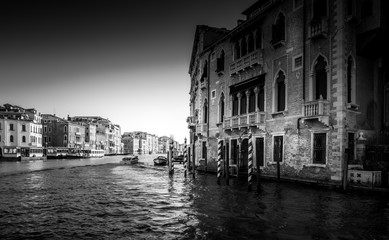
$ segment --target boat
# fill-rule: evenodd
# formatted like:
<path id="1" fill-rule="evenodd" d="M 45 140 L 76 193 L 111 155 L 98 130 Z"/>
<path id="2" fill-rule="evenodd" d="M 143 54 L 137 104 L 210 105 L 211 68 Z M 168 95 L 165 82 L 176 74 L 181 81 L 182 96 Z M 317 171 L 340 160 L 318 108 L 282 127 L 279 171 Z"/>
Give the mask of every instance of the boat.
<path id="1" fill-rule="evenodd" d="M 125 157 L 123 158 L 121 162 L 121 163 L 126 164 L 134 164 L 138 163 L 138 156 L 134 155 L 127 157 Z"/>
<path id="2" fill-rule="evenodd" d="M 104 157 L 105 150 L 104 152 L 104 150 L 90 149 L 85 149 L 87 150 L 83 150 L 83 156 L 86 158 L 100 158 Z"/>
<path id="3" fill-rule="evenodd" d="M 158 156 L 157 158 L 153 159 L 154 163 L 154 165 L 157 165 L 162 166 L 167 165 L 168 161 L 168 159 L 166 157 L 162 156 Z"/>

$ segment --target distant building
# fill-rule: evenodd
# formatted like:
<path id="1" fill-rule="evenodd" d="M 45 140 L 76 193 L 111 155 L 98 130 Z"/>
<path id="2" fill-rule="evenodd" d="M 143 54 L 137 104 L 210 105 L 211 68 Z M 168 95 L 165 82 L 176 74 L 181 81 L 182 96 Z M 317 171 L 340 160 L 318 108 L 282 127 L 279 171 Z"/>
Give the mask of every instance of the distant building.
<path id="1" fill-rule="evenodd" d="M 63 147 L 81 149 L 85 149 L 85 139 L 86 127 L 51 114 L 42 114 L 44 147 Z"/>
<path id="2" fill-rule="evenodd" d="M 42 138 L 42 133 L 41 114 L 34 109 L 26 109 L 19 106 L 8 104 L 4 104 L 4 106 L 0 106 L 0 157 L 7 159 L 20 159 L 23 157 L 43 157 Z"/>

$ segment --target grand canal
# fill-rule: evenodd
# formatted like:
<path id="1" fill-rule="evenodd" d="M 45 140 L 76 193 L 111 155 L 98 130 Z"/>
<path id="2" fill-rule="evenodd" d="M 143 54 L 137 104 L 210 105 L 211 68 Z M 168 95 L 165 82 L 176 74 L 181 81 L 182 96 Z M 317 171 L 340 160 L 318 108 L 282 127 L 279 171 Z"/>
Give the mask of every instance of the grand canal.
<path id="1" fill-rule="evenodd" d="M 385 196 L 377 195 L 338 192 L 285 183 L 264 182 L 262 194 L 248 193 L 245 180 L 231 179 L 230 186 L 216 184 L 215 174 L 198 174 L 195 179 L 183 176 L 183 166 L 176 163 L 174 176 L 168 176 L 166 167 L 153 166 L 152 161 L 154 155 L 141 156 L 138 165 L 120 165 L 121 156 L 106 157 L 102 159 L 56 160 L 29 162 L 0 162 L 0 239 L 389 239 L 389 201 Z"/>

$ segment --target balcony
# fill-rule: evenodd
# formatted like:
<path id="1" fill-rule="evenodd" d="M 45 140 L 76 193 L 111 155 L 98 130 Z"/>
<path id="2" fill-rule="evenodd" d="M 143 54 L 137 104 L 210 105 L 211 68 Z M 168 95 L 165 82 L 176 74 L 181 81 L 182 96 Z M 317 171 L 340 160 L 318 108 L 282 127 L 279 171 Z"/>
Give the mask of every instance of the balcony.
<path id="1" fill-rule="evenodd" d="M 252 113 L 235 116 L 225 118 L 223 128 L 226 130 L 230 130 L 234 128 L 238 128 L 254 126 L 259 128 L 260 126 L 264 126 L 265 122 L 265 112 L 254 112 Z"/>
<path id="2" fill-rule="evenodd" d="M 189 116 L 187 119 L 188 127 L 189 129 L 197 127 L 196 126 L 196 120 L 195 116 Z"/>
<path id="3" fill-rule="evenodd" d="M 320 99 L 322 100 L 317 100 L 309 102 L 303 104 L 302 113 L 305 119 L 317 119 L 322 122 L 326 125 L 328 126 L 329 122 L 329 102 L 326 100 Z"/>
<path id="4" fill-rule="evenodd" d="M 263 62 L 263 60 L 262 51 L 258 49 L 238 59 L 231 64 L 230 65 L 230 75 L 232 75 L 244 70 L 245 69 L 253 66 L 257 64 L 262 64 Z"/>
<path id="5" fill-rule="evenodd" d="M 323 18 L 319 18 L 321 19 L 312 20 L 310 23 L 310 39 L 322 37 L 327 37 L 328 32 L 328 28 L 327 19 Z"/>

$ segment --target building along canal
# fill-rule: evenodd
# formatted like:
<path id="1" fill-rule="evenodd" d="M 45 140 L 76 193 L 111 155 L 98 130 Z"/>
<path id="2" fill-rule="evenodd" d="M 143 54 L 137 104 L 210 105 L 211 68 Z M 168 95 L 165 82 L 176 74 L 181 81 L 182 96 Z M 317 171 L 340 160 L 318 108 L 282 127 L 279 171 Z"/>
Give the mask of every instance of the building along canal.
<path id="1" fill-rule="evenodd" d="M 175 164 L 175 173 L 169 177 L 166 166 L 153 166 L 153 155 L 143 155 L 137 165 L 120 165 L 121 156 L 112 156 L 99 159 L 55 160 L 28 162 L 0 162 L 0 239 L 89 239 L 93 238 L 102 239 L 389 239 L 389 201 L 387 196 L 375 194 L 344 193 L 325 189 L 320 189 L 289 183 L 263 182 L 261 195 L 247 191 L 246 179 L 230 178 L 230 185 L 218 185 L 214 174 L 197 174 L 195 180 L 191 177 L 184 177 L 182 164 Z"/>

